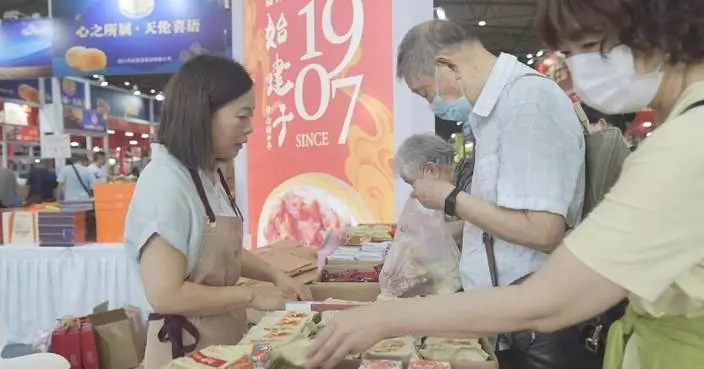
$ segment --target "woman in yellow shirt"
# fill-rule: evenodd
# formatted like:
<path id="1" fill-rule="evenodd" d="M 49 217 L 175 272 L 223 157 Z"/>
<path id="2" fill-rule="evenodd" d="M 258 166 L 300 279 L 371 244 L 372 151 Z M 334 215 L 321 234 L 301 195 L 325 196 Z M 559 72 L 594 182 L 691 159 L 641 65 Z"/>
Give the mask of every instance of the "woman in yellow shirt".
<path id="1" fill-rule="evenodd" d="M 527 330 L 552 331 L 578 323 L 603 312 L 625 297 L 631 302 L 628 312 L 609 332 L 605 369 L 692 369 L 704 367 L 704 146 L 701 141 L 704 135 L 704 0 L 540 0 L 535 29 L 547 45 L 566 54 L 577 93 L 584 102 L 605 113 L 628 113 L 650 106 L 664 123 L 626 161 L 620 178 L 607 197 L 552 255 L 550 261 L 522 285 L 448 295 L 375 304 L 341 313 L 320 335 L 310 351 L 309 367 L 329 368 L 351 352 L 361 352 L 379 340 L 389 337 L 409 335 L 477 337 L 492 333 Z M 427 178 L 414 182 L 414 195 L 428 208 L 442 209 L 446 197 L 453 189 L 452 184 Z M 490 224 L 503 209 L 462 192 L 457 199 L 456 212 L 461 217 L 469 211 L 484 214 L 483 222 Z M 452 54 L 457 50 L 440 50 L 437 60 Z"/>

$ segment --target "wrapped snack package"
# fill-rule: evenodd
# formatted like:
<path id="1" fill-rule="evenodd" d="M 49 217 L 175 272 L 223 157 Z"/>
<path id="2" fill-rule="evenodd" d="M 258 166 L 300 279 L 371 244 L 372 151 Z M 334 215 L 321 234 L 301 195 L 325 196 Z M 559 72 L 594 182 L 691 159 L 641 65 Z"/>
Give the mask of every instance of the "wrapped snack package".
<path id="1" fill-rule="evenodd" d="M 316 326 L 313 320 L 316 313 L 312 312 L 288 311 L 280 311 L 268 314 L 254 327 L 250 330 L 240 342 L 242 344 L 267 344 L 273 347 L 277 347 L 281 345 L 287 344 L 296 339 L 302 338 L 306 338 L 316 331 Z"/>
<path id="2" fill-rule="evenodd" d="M 364 359 L 375 360 L 385 360 L 400 361 L 406 363 L 411 359 L 420 357 L 416 349 L 415 341 L 413 337 L 400 337 L 381 341 L 367 351 L 364 355 Z"/>
<path id="3" fill-rule="evenodd" d="M 403 369 L 403 365 L 400 361 L 384 360 L 363 360 L 360 365 L 360 369 Z"/>
<path id="4" fill-rule="evenodd" d="M 451 369 L 451 365 L 447 362 L 433 361 L 429 360 L 415 359 L 411 359 L 408 366 L 408 369 Z"/>
<path id="5" fill-rule="evenodd" d="M 460 252 L 452 236 L 446 226 L 445 216 L 442 212 L 427 209 L 414 199 L 409 198 L 402 211 L 392 244 L 380 275 L 380 285 L 382 296 L 401 297 L 424 295 L 455 293 L 461 288 L 459 268 Z"/>
<path id="6" fill-rule="evenodd" d="M 173 360 L 165 369 L 259 369 L 267 368 L 269 361 L 269 348 L 264 345 L 237 345 L 235 346 L 211 346 L 184 357 Z"/>
<path id="7" fill-rule="evenodd" d="M 478 340 L 464 339 L 435 338 L 431 337 L 426 339 L 419 351 L 422 357 L 429 360 L 454 362 L 477 361 L 487 361 L 490 357 L 482 348 Z"/>

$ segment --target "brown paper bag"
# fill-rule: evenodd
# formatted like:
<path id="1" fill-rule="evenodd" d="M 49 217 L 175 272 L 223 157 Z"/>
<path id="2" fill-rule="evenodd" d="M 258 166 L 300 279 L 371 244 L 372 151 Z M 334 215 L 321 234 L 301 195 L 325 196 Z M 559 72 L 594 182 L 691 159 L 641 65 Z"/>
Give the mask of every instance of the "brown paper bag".
<path id="1" fill-rule="evenodd" d="M 130 319 L 130 315 L 135 319 L 140 319 L 135 314 L 129 314 L 124 308 L 107 311 L 107 304 L 103 303 L 94 309 L 94 313 L 89 318 L 93 324 L 93 328 L 96 334 L 96 341 L 101 369 L 130 369 L 138 367 L 144 358 L 145 342 L 141 337 L 141 332 L 138 332 L 138 324 Z"/>

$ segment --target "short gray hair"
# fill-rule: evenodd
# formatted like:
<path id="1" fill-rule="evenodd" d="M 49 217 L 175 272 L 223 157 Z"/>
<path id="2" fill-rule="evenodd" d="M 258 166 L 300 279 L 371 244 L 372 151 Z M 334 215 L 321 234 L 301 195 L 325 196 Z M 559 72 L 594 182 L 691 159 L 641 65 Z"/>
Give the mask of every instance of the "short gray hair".
<path id="1" fill-rule="evenodd" d="M 412 135 L 403 142 L 397 151 L 394 160 L 394 167 L 399 176 L 405 180 L 410 181 L 418 179 L 423 176 L 423 168 L 426 163 L 434 163 L 438 165 L 451 168 L 454 160 L 455 152 L 455 147 L 440 137 L 432 133 Z"/>
<path id="2" fill-rule="evenodd" d="M 476 36 L 469 32 L 467 28 L 455 22 L 435 19 L 416 25 L 405 35 L 399 47 L 397 57 L 397 78 L 401 79 L 423 75 L 434 75 L 435 60 L 438 55 L 468 42 L 478 42 Z"/>

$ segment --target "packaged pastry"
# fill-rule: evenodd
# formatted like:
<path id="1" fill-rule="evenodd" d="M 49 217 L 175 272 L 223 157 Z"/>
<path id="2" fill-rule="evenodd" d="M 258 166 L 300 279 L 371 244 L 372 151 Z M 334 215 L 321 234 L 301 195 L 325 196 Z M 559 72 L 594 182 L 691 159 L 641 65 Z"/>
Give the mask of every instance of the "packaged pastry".
<path id="1" fill-rule="evenodd" d="M 281 364 L 285 367 L 303 367 L 307 360 L 307 352 L 310 345 L 311 341 L 307 339 L 296 339 L 280 346 L 275 349 L 273 354 L 273 358 L 277 363 Z"/>
<path id="2" fill-rule="evenodd" d="M 167 365 L 166 369 L 230 369 L 234 368 L 239 369 L 255 369 L 253 363 L 252 354 L 256 347 L 252 345 L 237 345 L 235 346 L 211 346 L 181 358 L 176 359 Z M 269 361 L 268 356 L 262 356 L 261 353 L 259 362 L 265 361 L 261 368 L 267 367 Z M 263 352 L 268 352 L 268 347 L 264 346 L 259 346 L 256 351 Z"/>
<path id="3" fill-rule="evenodd" d="M 451 365 L 447 362 L 436 361 L 417 359 L 411 359 L 408 366 L 408 369 L 451 369 Z"/>
<path id="4" fill-rule="evenodd" d="M 383 360 L 363 360 L 360 365 L 360 369 L 403 369 L 403 365 L 401 361 Z"/>
<path id="5" fill-rule="evenodd" d="M 295 339 L 308 337 L 316 330 L 316 326 L 313 320 L 316 314 L 313 312 L 289 311 L 271 312 L 263 317 L 258 324 L 251 329 L 239 343 L 246 344 L 259 344 L 264 343 L 273 346 L 283 345 Z"/>
<path id="6" fill-rule="evenodd" d="M 422 357 L 429 360 L 454 362 L 459 361 L 487 361 L 490 357 L 483 349 L 477 339 L 462 339 L 440 338 L 429 337 L 425 340 L 419 351 Z"/>
<path id="7" fill-rule="evenodd" d="M 419 356 L 416 350 L 415 340 L 411 337 L 400 337 L 381 341 L 367 351 L 364 356 L 365 359 L 374 360 L 390 360 L 406 362 L 407 363 L 410 359 L 419 357 Z"/>

